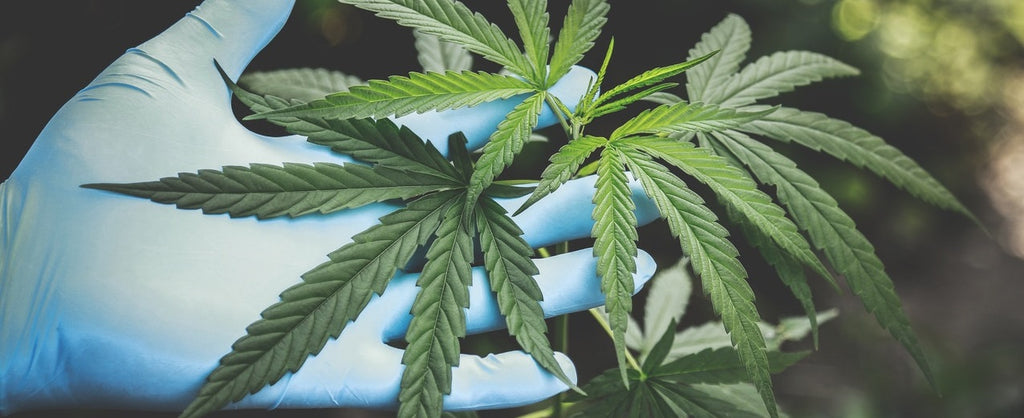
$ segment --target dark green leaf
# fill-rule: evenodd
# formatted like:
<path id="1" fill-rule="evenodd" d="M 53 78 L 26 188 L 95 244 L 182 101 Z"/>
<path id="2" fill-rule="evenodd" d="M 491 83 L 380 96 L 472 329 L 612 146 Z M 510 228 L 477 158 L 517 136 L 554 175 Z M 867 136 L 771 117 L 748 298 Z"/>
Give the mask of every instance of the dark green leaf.
<path id="1" fill-rule="evenodd" d="M 679 358 L 663 365 L 650 373 L 650 376 L 670 381 L 684 383 L 707 383 L 716 384 L 736 383 L 748 381 L 744 366 L 740 360 L 735 349 L 731 348 L 705 349 L 705 350 Z M 809 354 L 809 352 L 786 353 L 773 351 L 767 354 L 771 374 L 779 373 Z"/>
<path id="2" fill-rule="evenodd" d="M 788 207 L 795 221 L 806 230 L 812 242 L 821 249 L 839 274 L 844 276 L 851 289 L 861 300 L 869 312 L 873 313 L 881 325 L 906 347 L 934 387 L 934 377 L 927 359 L 924 354 L 904 312 L 893 284 L 869 241 L 858 231 L 854 222 L 828 193 L 821 189 L 816 181 L 798 168 L 791 160 L 743 134 L 731 132 L 722 136 L 723 143 L 729 145 L 737 157 L 742 159 L 761 181 L 777 187 L 780 201 Z"/>
<path id="3" fill-rule="evenodd" d="M 339 0 L 343 2 L 373 12 L 380 17 L 396 21 L 400 25 L 414 28 L 461 46 L 521 75 L 528 75 L 530 68 L 522 53 L 513 41 L 504 35 L 500 28 L 489 22 L 481 15 L 470 10 L 461 2 L 450 0 Z"/>
<path id="4" fill-rule="evenodd" d="M 522 186 L 510 184 L 506 184 L 501 181 L 496 181 L 489 186 L 485 191 L 484 194 L 495 198 L 516 198 L 528 195 L 534 192 L 535 187 L 531 186 Z"/>
<path id="5" fill-rule="evenodd" d="M 649 375 L 661 366 L 662 363 L 670 352 L 675 335 L 676 322 L 673 319 L 666 328 L 658 341 L 653 347 L 644 361 L 642 365 L 642 369 L 643 373 Z"/>
<path id="6" fill-rule="evenodd" d="M 473 237 L 473 222 L 467 219 L 463 204 L 454 204 L 447 207 L 446 212 L 426 255 L 427 261 L 417 282 L 420 289 L 411 308 L 412 318 L 406 334 L 407 345 L 402 360 L 405 365 L 401 380 L 399 417 L 439 416 L 442 411 L 442 396 L 450 393 L 452 368 L 460 363 L 459 338 L 464 337 L 466 332 L 465 311 L 469 306 L 469 287 L 472 283 Z M 457 198 L 462 199 L 466 195 L 460 194 Z"/>
<path id="7" fill-rule="evenodd" d="M 627 140 L 628 145 L 663 159 L 710 187 L 722 201 L 743 215 L 749 223 L 765 236 L 769 238 L 788 254 L 813 269 L 824 277 L 830 277 L 829 273 L 792 222 L 786 216 L 784 210 L 773 203 L 770 197 L 757 189 L 755 184 L 746 173 L 737 168 L 731 166 L 721 158 L 710 153 L 705 149 L 695 147 L 690 143 L 658 138 L 640 138 Z"/>
<path id="8" fill-rule="evenodd" d="M 880 138 L 840 120 L 830 118 L 826 115 L 789 108 L 780 108 L 775 112 L 741 127 L 743 131 L 762 135 L 785 142 L 792 141 L 816 151 L 822 151 L 860 167 L 867 168 L 918 198 L 942 208 L 961 213 L 973 220 L 973 215 L 942 185 L 915 162 Z"/>
<path id="9" fill-rule="evenodd" d="M 631 172 L 636 176 L 667 222 L 673 235 L 678 238 L 684 253 L 690 256 L 691 262 L 701 278 L 705 293 L 709 294 L 715 311 L 722 317 L 725 328 L 730 334 L 733 345 L 737 350 L 750 379 L 755 383 L 765 404 L 773 416 L 777 415 L 774 397 L 772 390 L 764 338 L 758 326 L 759 316 L 753 303 L 754 297 L 753 292 L 745 280 L 747 274 L 739 260 L 737 250 L 727 239 L 727 230 L 717 223 L 717 218 L 704 204 L 703 200 L 685 186 L 682 181 L 663 166 L 651 160 L 649 156 L 634 150 L 622 149 L 622 154 Z"/>
<path id="10" fill-rule="evenodd" d="M 303 164 L 285 163 L 283 167 L 263 164 L 253 164 L 249 167 L 233 166 L 224 167 L 223 171 L 201 170 L 197 173 L 181 173 L 176 177 L 167 177 L 158 181 L 122 184 L 86 184 L 81 187 L 105 190 L 150 199 L 155 202 L 175 205 L 180 209 L 200 209 L 206 214 L 228 213 L 232 217 L 256 216 L 259 220 L 281 216 L 296 217 L 313 213 L 326 214 L 340 210 L 393 199 L 405 199 L 434 191 L 457 188 L 461 185 L 448 179 L 389 169 L 382 166 L 370 167 L 354 164 L 338 165 L 327 163 Z"/>
<path id="11" fill-rule="evenodd" d="M 616 353 L 623 382 L 626 382 L 625 341 L 625 333 L 632 304 L 632 296 L 634 289 L 633 275 L 636 271 L 635 258 L 637 254 L 637 220 L 634 212 L 635 208 L 626 174 L 623 170 L 622 155 L 614 148 L 605 148 L 602 152 L 597 172 L 596 191 L 594 197 L 595 208 L 592 216 L 595 222 L 591 234 L 595 238 L 594 252 L 598 259 L 597 272 L 601 280 L 601 288 L 606 298 L 605 307 L 608 313 Z"/>
<path id="12" fill-rule="evenodd" d="M 536 91 L 531 85 L 516 77 L 483 72 L 463 71 L 465 72 L 425 73 L 410 72 L 408 76 L 392 76 L 385 80 L 370 80 L 367 85 L 354 86 L 347 91 L 333 94 L 311 102 L 247 116 L 246 120 L 291 117 L 337 119 L 401 116 L 411 113 L 467 107 Z"/>
<path id="13" fill-rule="evenodd" d="M 477 209 L 477 218 L 480 244 L 484 254 L 484 261 L 492 290 L 497 296 L 499 310 L 505 318 L 510 336 L 515 336 L 520 345 L 546 370 L 558 378 L 568 386 L 578 390 L 573 382 L 567 377 L 555 358 L 547 337 L 544 313 L 539 302 L 544 298 L 533 277 L 540 272 L 531 259 L 534 250 L 522 239 L 522 232 L 500 205 L 488 198 L 480 199 Z"/>
<path id="14" fill-rule="evenodd" d="M 317 354 L 330 338 L 336 338 L 350 321 L 354 321 L 373 295 L 382 293 L 397 269 L 405 265 L 418 247 L 426 243 L 440 224 L 442 216 L 462 194 L 455 192 L 441 192 L 413 201 L 407 207 L 380 218 L 382 223 L 352 237 L 353 242 L 330 254 L 330 260 L 302 275 L 303 282 L 292 287 L 281 294 L 281 300 L 261 313 L 262 318 L 247 328 L 247 335 L 233 343 L 232 352 L 220 359 L 220 364 L 208 377 L 196 398 L 182 413 L 182 417 L 198 417 L 222 407 L 279 380 L 285 373 L 297 371 L 309 356 Z"/>

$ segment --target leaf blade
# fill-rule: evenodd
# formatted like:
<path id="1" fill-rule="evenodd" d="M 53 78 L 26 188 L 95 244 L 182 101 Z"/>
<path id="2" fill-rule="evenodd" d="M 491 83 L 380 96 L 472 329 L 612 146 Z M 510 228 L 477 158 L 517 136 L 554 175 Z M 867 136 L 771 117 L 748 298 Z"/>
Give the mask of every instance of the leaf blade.
<path id="1" fill-rule="evenodd" d="M 548 27 L 549 18 L 546 0 L 508 0 L 508 4 L 521 37 L 526 58 L 531 67 L 531 74 L 521 74 L 528 78 L 536 85 L 546 85 L 546 78 L 548 58 L 550 51 L 550 31 Z"/>
<path id="2" fill-rule="evenodd" d="M 747 105 L 764 98 L 773 97 L 781 93 L 791 91 L 796 87 L 806 85 L 826 78 L 859 75 L 857 69 L 825 55 L 803 51 L 784 51 L 760 58 L 729 78 L 725 85 L 712 97 L 705 97 L 707 101 L 728 107 L 737 107 Z"/>
<path id="3" fill-rule="evenodd" d="M 605 296 L 605 305 L 608 315 L 621 376 L 624 384 L 628 386 L 626 372 L 625 349 L 625 334 L 632 303 L 632 294 L 634 290 L 633 275 L 636 271 L 637 239 L 635 205 L 632 199 L 627 177 L 623 169 L 622 158 L 619 152 L 613 148 L 604 148 L 602 152 L 598 167 L 594 198 L 595 208 L 591 217 L 595 220 L 591 235 L 595 238 L 594 252 L 598 259 L 597 272 L 601 280 L 601 289 Z"/>
<path id="4" fill-rule="evenodd" d="M 916 197 L 938 207 L 960 213 L 974 220 L 974 216 L 942 185 L 915 162 L 882 139 L 848 123 L 822 114 L 784 107 L 771 114 L 742 126 L 740 130 L 772 138 L 784 142 L 794 142 L 816 151 L 823 151 L 835 157 L 871 171 L 882 177 Z"/>
<path id="5" fill-rule="evenodd" d="M 836 271 L 844 276 L 852 291 L 860 298 L 866 309 L 874 315 L 881 326 L 892 334 L 908 351 L 915 360 L 927 379 L 934 385 L 934 375 L 928 360 L 924 354 L 903 310 L 892 280 L 885 271 L 883 264 L 876 254 L 873 245 L 857 229 L 854 221 L 839 207 L 838 202 L 822 189 L 814 179 L 796 167 L 795 163 L 764 145 L 743 134 L 733 132 L 722 137 L 727 145 L 733 145 L 736 155 L 743 160 L 762 181 L 777 186 L 780 199 L 789 209 L 795 221 L 807 231 L 812 243 L 821 249 Z"/>
<path id="6" fill-rule="evenodd" d="M 482 193 L 506 167 L 510 165 L 523 146 L 529 140 L 532 130 L 536 127 L 539 115 L 543 109 L 545 93 L 538 93 L 526 99 L 509 112 L 483 148 L 481 156 L 478 158 L 475 169 L 471 177 L 468 192 L 467 205 L 472 205 Z"/>
<path id="7" fill-rule="evenodd" d="M 551 54 L 548 83 L 552 84 L 568 73 L 569 69 L 583 58 L 584 54 L 592 48 L 603 26 L 607 20 L 606 16 L 610 8 L 608 2 L 604 0 L 573 0 L 570 4 Z"/>
<path id="8" fill-rule="evenodd" d="M 529 83 L 513 76 L 472 71 L 454 72 L 450 71 L 445 73 L 425 72 L 411 72 L 406 76 L 392 76 L 385 80 L 369 80 L 366 85 L 354 86 L 347 91 L 333 94 L 321 99 L 280 109 L 247 116 L 245 120 L 290 117 L 337 119 L 362 118 L 381 118 L 435 110 L 443 110 L 467 107 L 536 91 Z"/>
<path id="9" fill-rule="evenodd" d="M 434 72 L 441 73 L 449 71 L 458 72 L 471 70 L 473 61 L 471 54 L 460 45 L 442 40 L 438 37 L 415 29 L 413 33 L 415 40 L 414 45 L 417 51 L 417 59 L 424 72 Z"/>
<path id="10" fill-rule="evenodd" d="M 481 199 L 476 210 L 480 243 L 492 291 L 497 295 L 499 310 L 506 320 L 509 332 L 530 355 L 545 369 L 571 388 L 579 390 L 558 364 L 546 335 L 547 329 L 544 313 L 539 303 L 544 297 L 533 277 L 540 272 L 531 259 L 534 250 L 521 238 L 523 233 L 501 206 L 491 199 Z"/>
<path id="11" fill-rule="evenodd" d="M 280 70 L 254 72 L 243 74 L 237 82 L 248 90 L 263 96 L 270 95 L 282 98 L 286 100 L 299 100 L 305 102 L 321 98 L 327 95 L 338 92 L 345 91 L 354 86 L 366 83 L 359 78 L 337 71 L 320 68 L 296 68 Z"/>
<path id="12" fill-rule="evenodd" d="M 232 218 L 252 216 L 263 219 L 285 216 L 293 218 L 314 213 L 327 214 L 340 210 L 393 199 L 405 199 L 435 191 L 460 187 L 458 183 L 447 179 L 386 168 L 382 166 L 368 167 L 356 164 L 339 165 L 328 163 L 301 164 L 297 163 L 286 163 L 282 166 L 263 164 L 252 164 L 248 167 L 228 165 L 221 170 L 201 170 L 196 173 L 181 173 L 177 176 L 163 178 L 158 181 L 121 184 L 86 184 L 81 187 L 105 190 L 152 200 L 157 203 L 174 204 L 180 209 L 201 209 L 204 214 L 229 214 Z"/>
<path id="13" fill-rule="evenodd" d="M 786 217 L 785 211 L 773 203 L 770 197 L 758 190 L 755 183 L 742 171 L 726 163 L 723 159 L 689 143 L 660 138 L 629 139 L 628 144 L 638 149 L 663 159 L 710 187 L 720 199 L 745 217 L 750 225 L 762 234 L 770 239 L 788 254 L 813 269 L 824 277 L 831 277 L 829 272 L 810 248 L 810 244 L 799 232 L 795 224 Z"/>
<path id="14" fill-rule="evenodd" d="M 751 38 L 750 28 L 742 18 L 734 14 L 730 14 L 702 36 L 700 41 L 689 51 L 688 61 L 715 51 L 721 51 L 705 64 L 697 67 L 688 73 L 686 88 L 689 100 L 695 102 L 705 101 L 712 102 L 711 98 L 715 96 L 716 90 L 721 88 L 732 74 L 736 72 L 750 46 Z"/>
<path id="15" fill-rule="evenodd" d="M 757 387 L 764 403 L 773 416 L 778 415 L 771 384 L 765 341 L 758 325 L 759 316 L 753 302 L 754 293 L 745 280 L 747 273 L 738 259 L 738 250 L 727 240 L 728 231 L 717 222 L 717 217 L 704 204 L 703 200 L 689 189 L 665 167 L 653 161 L 643 153 L 625 148 L 622 153 L 631 172 L 638 177 L 644 189 L 667 221 L 672 234 L 679 240 L 681 246 L 701 278 L 705 294 L 710 295 L 715 312 L 721 316 L 732 344 L 737 350 L 749 376 Z"/>
<path id="16" fill-rule="evenodd" d="M 415 298 L 411 309 L 412 317 L 406 335 L 408 343 L 401 361 L 406 366 L 402 374 L 400 388 L 398 417 L 440 416 L 443 406 L 442 397 L 451 391 L 452 367 L 458 366 L 460 357 L 459 338 L 466 336 L 465 310 L 470 306 L 468 287 L 472 284 L 473 234 L 472 224 L 464 210 L 464 206 L 456 203 L 449 206 L 436 233 L 436 239 L 427 251 L 427 261 L 417 282 L 420 289 Z M 463 199 L 465 194 L 459 193 L 457 200 Z"/>
<path id="17" fill-rule="evenodd" d="M 761 110 L 757 112 L 745 112 L 702 103 L 691 103 L 681 102 L 675 104 L 658 106 L 644 111 L 622 124 L 611 134 L 610 139 L 615 140 L 638 134 L 676 134 L 698 132 L 709 132 L 739 127 L 746 123 L 760 118 L 771 113 L 773 109 Z"/>
<path id="18" fill-rule="evenodd" d="M 219 365 L 209 376 L 195 399 L 182 413 L 182 417 L 197 417 L 220 408 L 277 381 L 287 372 L 297 370 L 311 354 L 319 353 L 329 338 L 336 338 L 350 321 L 355 319 L 373 295 L 382 293 L 396 270 L 405 265 L 419 246 L 425 243 L 440 223 L 443 211 L 453 203 L 456 192 L 442 192 L 416 200 L 403 209 L 382 217 L 381 223 L 353 237 L 353 242 L 330 254 L 330 260 L 304 274 L 303 281 L 282 293 L 281 301 L 264 311 L 261 318 L 247 328 L 247 335 L 236 341 L 231 352 L 222 358 Z"/>
<path id="19" fill-rule="evenodd" d="M 486 20 L 481 14 L 473 12 L 460 2 L 449 0 L 338 0 L 374 13 L 380 17 L 396 21 L 400 25 L 414 28 L 438 37 L 443 40 L 457 44 L 521 75 L 528 75 L 530 69 L 517 45 L 505 35 L 500 28 Z"/>
<path id="20" fill-rule="evenodd" d="M 607 140 L 603 138 L 585 135 L 564 145 L 554 154 L 549 159 L 550 163 L 541 174 L 541 179 L 532 195 L 517 210 L 515 214 L 519 214 L 555 190 L 567 181 L 577 172 L 584 161 L 596 150 L 606 144 Z"/>

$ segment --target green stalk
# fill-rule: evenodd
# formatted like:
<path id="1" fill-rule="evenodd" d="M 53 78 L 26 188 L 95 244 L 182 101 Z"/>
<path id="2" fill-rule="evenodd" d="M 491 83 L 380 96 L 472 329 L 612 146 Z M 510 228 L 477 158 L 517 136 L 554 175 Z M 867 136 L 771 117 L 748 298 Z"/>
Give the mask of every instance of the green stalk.
<path id="1" fill-rule="evenodd" d="M 602 314 L 595 308 L 588 310 L 598 323 L 605 331 L 609 337 L 613 337 L 613 332 L 603 314 Z M 628 349 L 624 350 L 625 357 L 630 366 L 639 372 L 643 375 L 642 369 L 637 361 L 633 356 Z"/>

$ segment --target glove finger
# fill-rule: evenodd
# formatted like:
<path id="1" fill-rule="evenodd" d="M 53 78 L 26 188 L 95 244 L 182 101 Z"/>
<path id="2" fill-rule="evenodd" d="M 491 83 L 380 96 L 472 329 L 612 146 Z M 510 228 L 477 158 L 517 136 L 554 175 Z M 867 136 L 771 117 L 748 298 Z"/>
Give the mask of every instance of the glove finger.
<path id="1" fill-rule="evenodd" d="M 443 154 L 447 155 L 447 138 L 453 133 L 462 131 L 468 139 L 468 148 L 472 150 L 482 147 L 498 125 L 513 108 L 525 99 L 524 95 L 507 99 L 488 102 L 469 108 L 462 108 L 436 112 L 415 113 L 392 119 L 398 124 L 407 126 L 425 140 L 431 141 Z M 570 71 L 547 91 L 558 98 L 572 110 L 586 91 L 596 74 L 584 67 L 573 66 Z M 546 103 L 538 119 L 538 129 L 558 123 L 558 119 Z"/>
<path id="2" fill-rule="evenodd" d="M 295 409 L 345 407 L 370 408 L 397 408 L 401 377 L 404 367 L 401 363 L 402 350 L 385 346 L 369 351 L 361 351 L 355 360 L 351 352 L 335 356 L 327 354 L 330 347 L 320 355 L 310 359 L 297 373 L 285 375 L 280 381 L 227 407 L 227 409 Z M 466 354 L 461 355 L 459 365 L 452 369 L 452 393 L 444 397 L 444 408 L 450 410 L 491 409 L 524 405 L 540 401 L 568 389 L 566 385 L 544 370 L 527 354 L 521 351 L 514 351 L 480 357 Z M 566 355 L 555 352 L 555 358 L 573 383 L 577 380 L 574 365 Z"/>
<path id="3" fill-rule="evenodd" d="M 547 258 L 534 260 L 539 270 L 535 278 L 543 296 L 540 304 L 547 318 L 603 305 L 605 300 L 596 271 L 596 259 L 592 254 L 592 249 L 584 249 Z M 376 323 L 358 321 L 350 325 L 351 330 L 346 329 L 346 333 L 360 334 L 365 338 L 383 338 L 384 342 L 403 339 L 411 317 L 409 313 L 414 298 L 419 288 L 415 286 L 418 274 L 410 273 L 396 276 L 379 300 L 372 301 L 361 314 L 361 318 L 374 318 Z M 470 289 L 470 307 L 467 312 L 466 323 L 469 334 L 504 328 L 505 323 L 483 268 L 478 267 L 473 270 L 473 283 Z M 636 257 L 637 271 L 634 275 L 635 292 L 640 290 L 655 272 L 656 264 L 649 254 L 641 250 Z"/>
<path id="4" fill-rule="evenodd" d="M 139 89 L 146 90 L 152 85 L 165 89 L 188 89 L 191 95 L 224 102 L 228 93 L 214 67 L 214 60 L 218 61 L 232 79 L 236 79 L 255 54 L 264 47 L 283 26 L 295 0 L 206 0 L 165 31 L 135 48 L 130 49 L 98 78 L 94 85 L 105 83 L 138 84 L 138 78 L 144 80 Z"/>
<path id="5" fill-rule="evenodd" d="M 566 385 L 538 365 L 529 354 L 521 351 L 512 351 L 482 357 L 471 355 L 461 355 L 459 367 L 453 369 L 452 392 L 444 398 L 444 407 L 448 410 L 471 410 L 505 408 L 531 404 L 551 397 L 568 389 Z M 571 360 L 562 353 L 556 352 L 554 357 L 572 383 L 577 383 L 577 373 Z"/>
<path id="6" fill-rule="evenodd" d="M 570 180 L 548 196 L 512 218 L 524 232 L 524 239 L 534 248 L 541 247 L 575 239 L 590 237 L 594 222 L 592 215 L 595 207 L 593 200 L 595 190 L 596 176 L 589 176 L 578 179 Z M 635 213 L 637 217 L 638 225 L 644 225 L 658 218 L 659 214 L 656 206 L 643 190 L 641 184 L 635 180 L 631 180 L 629 184 L 632 192 L 632 199 L 636 206 Z M 494 199 L 510 213 L 514 213 L 528 199 L 528 195 L 519 198 L 509 199 Z"/>

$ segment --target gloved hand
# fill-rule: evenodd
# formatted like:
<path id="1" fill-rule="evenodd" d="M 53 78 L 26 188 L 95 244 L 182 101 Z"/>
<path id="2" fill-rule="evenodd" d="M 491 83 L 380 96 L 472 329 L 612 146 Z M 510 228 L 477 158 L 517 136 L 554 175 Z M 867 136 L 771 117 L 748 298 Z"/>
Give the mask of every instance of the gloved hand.
<path id="1" fill-rule="evenodd" d="M 298 282 L 302 273 L 326 260 L 325 256 L 394 208 L 383 203 L 323 216 L 261 221 L 204 215 L 138 199 L 79 187 L 82 183 L 147 181 L 189 170 L 256 163 L 339 161 L 339 157 L 298 137 L 266 138 L 244 129 L 231 114 L 228 92 L 213 66 L 215 58 L 233 78 L 284 24 L 293 0 L 208 0 L 161 35 L 125 53 L 56 113 L 13 174 L 0 188 L 0 414 L 29 409 L 94 407 L 176 411 L 185 407 L 231 344 L 284 289 Z M 401 351 L 383 342 L 403 338 L 416 288 L 415 275 L 401 273 L 382 296 L 373 300 L 359 318 L 298 372 L 232 406 L 248 408 L 387 407 L 396 403 L 401 371 Z M 520 351 L 481 357 L 464 355 L 454 372 L 452 393 L 445 407 L 462 409 L 502 407 L 535 402 L 567 388 Z M 590 235 L 593 180 L 573 181 L 516 218 L 531 245 L 539 246 Z M 589 249 L 538 261 L 545 313 L 555 315 L 584 309 L 604 302 Z M 449 133 L 462 129 L 478 147 L 515 101 L 506 101 L 477 108 L 405 117 L 399 121 L 441 146 Z M 482 271 L 476 271 L 467 319 L 469 332 L 499 328 L 503 323 Z M 593 73 L 577 67 L 555 88 L 565 103 L 575 103 Z M 640 222 L 652 221 L 657 212 L 635 187 Z M 654 262 L 643 252 L 639 257 L 638 287 L 653 274 Z M 575 376 L 571 362 L 561 353 L 557 357 L 570 376 Z M 502 202 L 509 209 L 516 209 L 523 199 Z"/>

